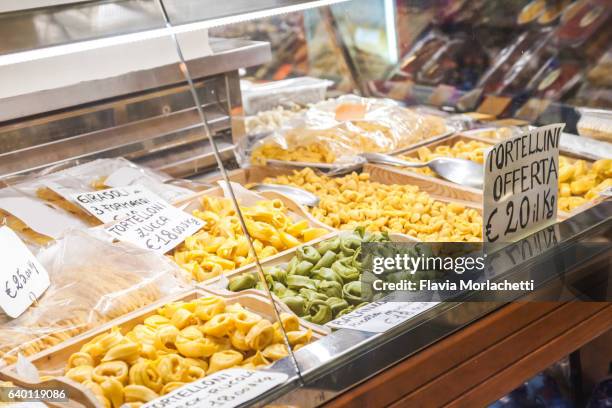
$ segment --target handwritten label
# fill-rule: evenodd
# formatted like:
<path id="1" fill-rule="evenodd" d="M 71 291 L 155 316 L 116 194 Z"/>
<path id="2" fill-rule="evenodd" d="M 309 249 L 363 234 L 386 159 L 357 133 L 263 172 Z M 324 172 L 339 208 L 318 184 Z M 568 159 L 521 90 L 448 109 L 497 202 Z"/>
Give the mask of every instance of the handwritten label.
<path id="1" fill-rule="evenodd" d="M 326 325 L 332 328 L 339 329 L 350 329 L 378 333 L 383 333 L 392 328 L 436 306 L 439 302 L 373 302 L 328 323 Z"/>
<path id="2" fill-rule="evenodd" d="M 199 380 L 183 386 L 161 397 L 144 404 L 141 408 L 176 408 L 199 407 L 233 408 L 246 403 L 279 385 L 283 383 L 288 379 L 288 375 L 281 373 L 240 369 L 230 369 L 217 372 Z"/>
<path id="3" fill-rule="evenodd" d="M 105 182 L 108 187 L 122 187 L 137 184 L 143 186 L 154 193 L 158 195 L 167 201 L 172 202 L 183 198 L 192 195 L 193 191 L 185 188 L 163 183 L 161 180 L 158 180 L 147 174 L 140 169 L 129 167 L 121 167 L 109 175 Z"/>
<path id="4" fill-rule="evenodd" d="M 19 316 L 39 297 L 43 294 L 50 284 L 49 276 L 47 272 L 19 238 L 10 228 L 3 226 L 0 230 L 0 254 L 2 261 L 0 268 L 0 306 L 8 316 L 15 318 Z"/>
<path id="5" fill-rule="evenodd" d="M 558 162 L 560 137 L 564 124 L 555 124 L 542 127 L 506 140 L 493 146 L 486 156 L 483 201 L 483 238 L 485 242 L 510 242 L 519 239 L 556 221 L 558 196 Z"/>
<path id="6" fill-rule="evenodd" d="M 600 196 L 607 197 L 612 197 L 612 187 L 608 187 L 600 192 L 599 193 Z"/>
<path id="7" fill-rule="evenodd" d="M 130 242 L 143 248 L 152 250 L 163 254 L 174 248 L 185 240 L 188 236 L 192 235 L 205 225 L 202 221 L 179 209 L 161 200 L 146 205 L 136 210 L 132 210 L 126 217 L 104 228 L 110 235 L 118 240 Z"/>
<path id="8" fill-rule="evenodd" d="M 124 217 L 133 211 L 156 202 L 163 201 L 162 198 L 156 195 L 142 186 L 135 185 L 118 188 L 112 188 L 100 191 L 72 194 L 72 200 L 80 205 L 90 213 L 104 223 L 108 223 Z"/>

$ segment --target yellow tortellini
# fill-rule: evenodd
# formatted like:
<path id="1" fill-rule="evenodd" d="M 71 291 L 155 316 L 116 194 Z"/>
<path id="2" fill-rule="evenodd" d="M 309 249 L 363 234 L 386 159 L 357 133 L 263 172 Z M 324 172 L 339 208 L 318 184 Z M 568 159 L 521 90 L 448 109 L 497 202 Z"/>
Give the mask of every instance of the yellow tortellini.
<path id="1" fill-rule="evenodd" d="M 596 161 L 591 165 L 583 160 L 578 160 L 572 161 L 565 157 L 559 157 L 559 210 L 566 211 L 571 211 L 580 206 L 598 197 L 599 193 L 608 188 L 612 187 L 612 159 L 603 159 Z"/>
<path id="2" fill-rule="evenodd" d="M 276 335 L 280 324 L 275 324 L 236 303 L 227 305 L 222 297 L 208 296 L 187 302 L 183 301 L 169 303 L 158 309 L 156 314 L 149 316 L 124 334 L 117 328 L 95 337 L 70 356 L 65 369 L 65 376 L 88 387 L 105 407 L 117 408 L 123 405 L 138 406 L 170 392 L 184 385 L 221 370 L 233 367 L 257 369 L 289 355 L 282 336 Z M 297 349 L 311 341 L 312 331 L 302 329 L 296 316 L 281 312 L 280 318 L 292 348 Z"/>
<path id="3" fill-rule="evenodd" d="M 442 157 L 451 157 L 464 159 L 473 161 L 480 164 L 484 164 L 485 150 L 492 145 L 487 143 L 475 140 L 465 141 L 461 140 L 451 145 L 438 145 L 432 150 L 426 146 L 419 148 L 416 152 L 416 157 L 406 155 L 401 157 L 407 161 L 418 162 L 427 162 L 435 158 Z M 427 175 L 437 177 L 436 173 L 428 168 L 415 168 L 410 170 Z"/>
<path id="4" fill-rule="evenodd" d="M 292 185 L 308 190 L 321 198 L 318 206 L 310 209 L 311 213 L 322 222 L 335 228 L 346 230 L 352 230 L 361 225 L 370 231 L 396 232 L 410 235 L 424 241 L 440 242 L 449 241 L 459 242 L 466 241 L 478 242 L 482 240 L 482 218 L 478 211 L 455 203 L 445 203 L 435 200 L 425 192 L 420 191 L 417 186 L 378 183 L 370 181 L 368 173 L 355 173 L 342 177 L 331 177 L 316 174 L 312 169 L 307 168 L 290 175 L 267 179 L 263 182 Z"/>
<path id="5" fill-rule="evenodd" d="M 205 222 L 204 227 L 174 250 L 172 256 L 175 261 L 192 275 L 194 279 L 200 282 L 217 276 L 228 270 L 232 270 L 256 261 L 251 253 L 248 238 L 242 233 L 241 225 L 232 202 L 229 199 L 205 196 L 201 202 L 201 209 L 194 211 L 193 215 Z M 253 239 L 253 245 L 259 259 L 265 258 L 287 249 L 292 248 L 328 233 L 327 229 L 311 227 L 307 220 L 294 220 L 281 200 L 263 200 L 250 207 L 240 207 L 249 233 Z"/>

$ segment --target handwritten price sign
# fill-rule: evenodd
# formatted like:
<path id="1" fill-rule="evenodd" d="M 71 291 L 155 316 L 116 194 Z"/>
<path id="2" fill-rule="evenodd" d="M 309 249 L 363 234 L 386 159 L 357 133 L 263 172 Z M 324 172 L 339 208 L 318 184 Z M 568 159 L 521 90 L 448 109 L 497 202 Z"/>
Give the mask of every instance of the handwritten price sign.
<path id="1" fill-rule="evenodd" d="M 8 316 L 15 318 L 19 316 L 39 297 L 43 294 L 50 284 L 49 276 L 47 272 L 19 238 L 10 228 L 3 226 L 0 230 L 0 255 L 3 261 L 0 267 L 0 282 L 2 290 L 0 292 L 0 306 Z"/>
<path id="2" fill-rule="evenodd" d="M 557 215 L 558 189 L 558 161 L 560 136 L 565 124 L 555 124 L 542 127 L 499 143 L 493 146 L 486 157 L 483 205 L 483 238 L 485 242 L 512 242 L 555 222 Z"/>

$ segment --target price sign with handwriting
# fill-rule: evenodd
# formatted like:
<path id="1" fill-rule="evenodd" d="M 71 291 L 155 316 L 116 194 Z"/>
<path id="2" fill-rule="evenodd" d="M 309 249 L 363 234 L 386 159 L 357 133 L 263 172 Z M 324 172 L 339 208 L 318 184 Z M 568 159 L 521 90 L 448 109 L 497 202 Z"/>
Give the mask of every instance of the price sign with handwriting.
<path id="1" fill-rule="evenodd" d="M 554 124 L 539 128 L 503 141 L 493 146 L 486 155 L 483 201 L 483 241 L 488 242 L 509 242 L 517 240 L 556 221 L 558 200 L 558 171 L 559 143 L 564 124 Z"/>
<path id="2" fill-rule="evenodd" d="M 157 201 L 163 201 L 160 197 L 143 187 L 137 185 L 114 188 L 92 192 L 80 193 L 71 195 L 72 201 L 77 203 L 94 216 L 104 223 L 111 222 L 124 217 L 133 210 L 149 205 Z"/>
<path id="3" fill-rule="evenodd" d="M 8 316 L 15 318 L 21 315 L 49 286 L 50 282 L 48 273 L 14 232 L 9 227 L 3 226 L 0 230 L 0 255 L 2 259 L 0 266 L 0 306 Z"/>
<path id="4" fill-rule="evenodd" d="M 110 235 L 118 240 L 127 241 L 143 248 L 152 250 L 163 254 L 174 248 L 184 241 L 188 236 L 192 235 L 205 225 L 202 221 L 183 211 L 165 202 L 160 200 L 131 211 L 127 216 L 104 228 Z"/>
<path id="5" fill-rule="evenodd" d="M 392 328 L 436 306 L 439 302 L 373 302 L 326 324 L 328 326 L 337 329 L 350 329 L 378 333 L 383 333 Z"/>
<path id="6" fill-rule="evenodd" d="M 172 408 L 205 407 L 230 408 L 241 406 L 277 386 L 284 383 L 288 378 L 288 374 L 268 371 L 257 371 L 242 369 L 228 369 L 214 373 L 194 382 L 185 385 L 165 395 L 144 404 L 141 408 Z"/>

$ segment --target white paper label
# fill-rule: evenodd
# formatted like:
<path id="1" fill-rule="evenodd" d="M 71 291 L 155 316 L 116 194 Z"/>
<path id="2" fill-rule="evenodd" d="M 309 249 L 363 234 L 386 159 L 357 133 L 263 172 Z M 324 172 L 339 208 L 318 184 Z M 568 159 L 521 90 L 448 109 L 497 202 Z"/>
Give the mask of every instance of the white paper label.
<path id="1" fill-rule="evenodd" d="M 0 306 L 8 316 L 15 318 L 21 315 L 34 301 L 40 297 L 49 286 L 50 282 L 48 273 L 20 239 L 10 228 L 3 226 L 0 230 L 0 256 L 2 260 L 0 267 Z"/>
<path id="2" fill-rule="evenodd" d="M 193 194 L 191 190 L 169 184 L 165 184 L 161 181 L 152 178 L 138 169 L 129 167 L 122 167 L 110 174 L 105 181 L 105 184 L 110 187 L 122 187 L 134 184 L 138 184 L 144 186 L 151 191 L 160 196 L 165 200 L 171 202 L 175 201 Z"/>
<path id="3" fill-rule="evenodd" d="M 493 146 L 486 156 L 483 201 L 483 238 L 485 242 L 509 242 L 517 240 L 556 221 L 558 201 L 558 171 L 559 143 L 564 124 L 553 124 L 536 129 L 501 142 Z"/>
<path id="4" fill-rule="evenodd" d="M 392 328 L 414 317 L 423 312 L 436 306 L 439 302 L 373 302 L 328 323 L 326 325 L 332 328 L 339 329 L 350 329 L 378 333 L 383 333 Z"/>
<path id="5" fill-rule="evenodd" d="M 600 196 L 607 197 L 612 197 L 612 187 L 608 187 L 599 193 Z"/>
<path id="6" fill-rule="evenodd" d="M 109 189 L 92 192 L 81 193 L 72 195 L 72 200 L 80 205 L 90 213 L 104 223 L 108 223 L 122 218 L 130 214 L 133 210 L 137 210 L 163 200 L 163 199 L 140 185 Z"/>
<path id="7" fill-rule="evenodd" d="M 77 218 L 52 208 L 35 199 L 28 197 L 6 197 L 0 199 L 0 207 L 20 220 L 33 230 L 39 233 L 55 239 L 59 238 L 65 230 L 72 228 L 77 229 L 87 228 L 88 224 Z"/>
<path id="8" fill-rule="evenodd" d="M 110 235 L 118 240 L 130 242 L 143 248 L 153 250 L 162 254 L 169 251 L 184 241 L 188 236 L 192 235 L 205 225 L 202 221 L 179 209 L 163 201 L 156 201 L 134 210 L 126 217 L 104 228 Z"/>
<path id="9" fill-rule="evenodd" d="M 161 397 L 142 405 L 142 408 L 177 408 L 200 407 L 232 408 L 248 402 L 269 390 L 283 383 L 288 379 L 288 375 L 281 373 L 240 369 L 229 369 L 214 373 L 199 380 L 183 386 Z"/>

